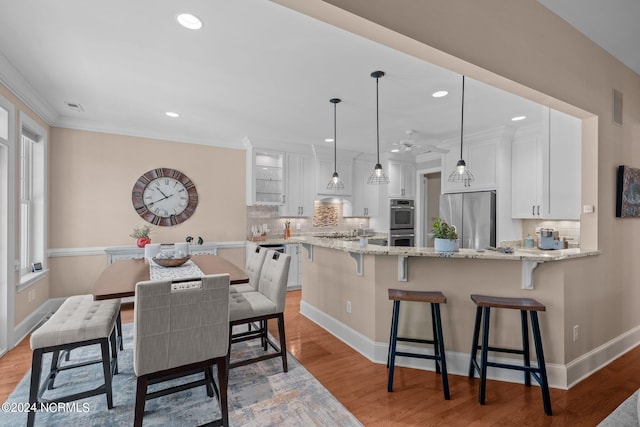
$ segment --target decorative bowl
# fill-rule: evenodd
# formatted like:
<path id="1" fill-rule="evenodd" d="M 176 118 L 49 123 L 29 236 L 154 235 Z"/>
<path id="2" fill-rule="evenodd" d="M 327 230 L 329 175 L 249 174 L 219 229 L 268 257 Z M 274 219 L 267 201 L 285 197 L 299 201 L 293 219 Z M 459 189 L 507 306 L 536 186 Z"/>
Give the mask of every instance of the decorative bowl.
<path id="1" fill-rule="evenodd" d="M 157 257 L 152 258 L 155 263 L 163 267 L 177 267 L 182 265 L 187 262 L 190 258 L 190 256 L 188 256 L 184 258 L 155 258 Z"/>

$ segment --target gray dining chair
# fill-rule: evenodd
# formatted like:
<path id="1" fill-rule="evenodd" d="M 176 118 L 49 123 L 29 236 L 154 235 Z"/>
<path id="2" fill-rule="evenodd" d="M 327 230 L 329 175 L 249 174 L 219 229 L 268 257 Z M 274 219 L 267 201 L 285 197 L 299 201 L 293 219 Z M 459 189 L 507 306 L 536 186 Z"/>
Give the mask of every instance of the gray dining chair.
<path id="1" fill-rule="evenodd" d="M 257 291 L 230 294 L 229 331 L 231 338 L 229 345 L 229 357 L 231 357 L 232 343 L 256 339 L 261 339 L 265 354 L 255 357 L 230 362 L 228 367 L 233 368 L 281 356 L 284 373 L 288 371 L 287 362 L 284 314 L 289 268 L 291 259 L 289 255 L 268 249 L 261 270 Z M 276 319 L 278 324 L 279 346 L 272 340 L 267 331 L 267 323 L 268 319 Z M 259 328 L 243 332 L 232 333 L 234 325 L 259 324 Z M 269 345 L 275 352 L 266 352 Z"/>
<path id="2" fill-rule="evenodd" d="M 253 292 L 258 290 L 258 284 L 267 249 L 257 245 L 253 244 L 247 248 L 247 254 L 245 264 L 245 271 L 249 279 L 249 283 L 235 284 L 230 286 L 230 292 L 234 293 Z"/>
<path id="3" fill-rule="evenodd" d="M 220 404 L 221 418 L 214 424 L 228 426 L 227 390 L 228 382 L 227 354 L 229 345 L 229 274 L 203 276 L 200 280 L 186 282 L 156 281 L 139 282 L 136 286 L 134 312 L 134 371 L 137 378 L 134 426 L 142 426 L 145 404 L 147 400 L 195 387 L 205 385 L 208 396 L 213 397 L 215 390 Z M 148 393 L 147 386 L 194 373 L 200 372 L 205 375 L 202 379 Z M 218 389 L 213 377 L 212 365 L 217 365 Z"/>

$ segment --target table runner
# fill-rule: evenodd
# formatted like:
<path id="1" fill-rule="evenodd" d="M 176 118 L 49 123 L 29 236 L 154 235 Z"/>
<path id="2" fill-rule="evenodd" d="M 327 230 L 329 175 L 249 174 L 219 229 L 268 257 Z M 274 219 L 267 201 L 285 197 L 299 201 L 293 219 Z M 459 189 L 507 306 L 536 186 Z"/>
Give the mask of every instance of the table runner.
<path id="1" fill-rule="evenodd" d="M 177 267 L 164 267 L 157 264 L 151 259 L 149 259 L 150 276 L 150 280 L 154 281 L 171 280 L 176 280 L 190 278 L 196 278 L 204 276 L 204 274 L 196 264 L 192 260 L 188 260 L 185 264 Z M 186 289 L 200 286 L 200 281 L 194 282 L 176 283 L 172 284 L 172 289 Z"/>

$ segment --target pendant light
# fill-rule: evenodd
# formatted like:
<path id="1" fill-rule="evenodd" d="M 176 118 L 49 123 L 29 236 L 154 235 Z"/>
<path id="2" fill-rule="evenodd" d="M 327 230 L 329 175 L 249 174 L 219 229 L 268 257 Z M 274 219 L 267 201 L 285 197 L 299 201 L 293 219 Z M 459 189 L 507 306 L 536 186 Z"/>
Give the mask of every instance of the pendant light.
<path id="1" fill-rule="evenodd" d="M 375 185 L 387 184 L 390 182 L 389 179 L 385 173 L 380 162 L 379 134 L 379 100 L 378 94 L 379 78 L 383 77 L 386 74 L 382 71 L 375 71 L 371 73 L 371 77 L 376 79 L 376 125 L 377 157 L 377 163 L 375 164 L 374 171 L 368 179 L 367 183 Z"/>
<path id="2" fill-rule="evenodd" d="M 334 105 L 334 139 L 333 137 L 334 145 L 334 171 L 331 179 L 327 185 L 326 189 L 334 191 L 344 189 L 344 185 L 342 181 L 341 181 L 337 172 L 337 152 L 336 115 L 336 109 L 337 103 L 341 103 L 341 99 L 333 98 L 329 100 Z"/>
<path id="3" fill-rule="evenodd" d="M 463 74 L 462 79 L 462 91 L 461 124 L 460 149 L 460 158 L 456 165 L 456 169 L 448 176 L 448 181 L 453 183 L 462 182 L 466 188 L 470 183 L 474 181 L 474 177 L 467 166 L 463 158 L 463 147 L 464 125 L 464 95 L 465 77 Z"/>

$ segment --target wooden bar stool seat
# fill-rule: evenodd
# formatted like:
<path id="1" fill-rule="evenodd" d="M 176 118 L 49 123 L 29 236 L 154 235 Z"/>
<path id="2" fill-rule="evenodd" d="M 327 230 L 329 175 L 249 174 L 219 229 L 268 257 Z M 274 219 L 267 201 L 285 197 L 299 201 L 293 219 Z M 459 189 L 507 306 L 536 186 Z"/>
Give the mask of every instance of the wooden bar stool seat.
<path id="1" fill-rule="evenodd" d="M 441 316 L 440 313 L 440 304 L 447 301 L 445 296 L 440 291 L 413 291 L 393 289 L 388 289 L 389 299 L 394 301 L 387 365 L 389 369 L 388 380 L 388 392 L 393 392 L 393 385 L 395 361 L 395 356 L 400 356 L 434 360 L 436 367 L 436 372 L 442 376 L 443 392 L 446 400 L 450 399 L 446 364 L 445 349 L 443 340 Z M 433 340 L 402 337 L 398 337 L 398 323 L 401 301 L 406 301 L 430 303 L 431 311 Z M 431 344 L 434 346 L 434 355 L 409 352 L 396 351 L 397 341 Z"/>
<path id="2" fill-rule="evenodd" d="M 479 394 L 479 404 L 485 405 L 486 378 L 487 367 L 493 367 L 523 371 L 525 386 L 531 386 L 531 376 L 540 384 L 542 393 L 544 410 L 547 415 L 552 415 L 551 404 L 542 344 L 537 312 L 547 310 L 544 305 L 531 298 L 510 298 L 480 295 L 471 295 L 471 299 L 477 305 L 469 370 L 469 378 L 473 378 L 477 369 L 481 379 Z M 489 346 L 490 308 L 499 308 L 520 310 L 522 339 L 522 349 L 512 349 Z M 524 365 L 492 362 L 488 360 L 488 351 L 523 355 Z M 531 366 L 530 359 L 530 353 L 527 312 L 530 313 L 532 332 L 537 360 L 537 367 Z M 483 324 L 482 345 L 478 344 L 481 322 Z M 476 359 L 478 350 L 481 350 L 481 361 L 479 365 Z"/>

